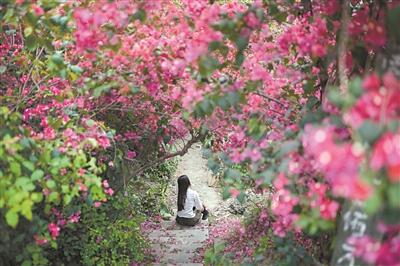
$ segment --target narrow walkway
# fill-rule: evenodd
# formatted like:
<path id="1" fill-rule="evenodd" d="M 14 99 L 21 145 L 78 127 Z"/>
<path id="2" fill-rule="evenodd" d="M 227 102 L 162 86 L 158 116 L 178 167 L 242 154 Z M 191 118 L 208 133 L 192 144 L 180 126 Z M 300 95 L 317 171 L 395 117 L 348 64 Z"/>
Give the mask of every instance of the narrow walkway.
<path id="1" fill-rule="evenodd" d="M 181 175 L 187 175 L 191 182 L 191 186 L 194 190 L 198 192 L 203 203 L 212 213 L 217 209 L 218 209 L 223 201 L 219 192 L 213 187 L 208 187 L 208 180 L 210 180 L 212 176 L 212 172 L 208 169 L 207 164 L 207 160 L 202 157 L 201 145 L 195 144 L 181 159 L 178 165 L 176 173 L 176 177 L 179 177 Z"/>
<path id="2" fill-rule="evenodd" d="M 199 224 L 193 227 L 186 227 L 180 226 L 175 223 L 174 218 L 170 221 L 165 221 L 161 223 L 161 228 L 152 231 L 149 236 L 152 243 L 152 247 L 153 255 L 158 258 L 157 265 L 203 265 L 196 250 L 204 246 L 205 242 L 208 238 L 209 234 L 208 221 L 203 221 Z M 186 155 L 182 157 L 178 165 L 176 173 L 176 177 L 184 174 L 188 176 L 191 182 L 192 188 L 198 192 L 204 204 L 212 213 L 220 207 L 223 202 L 220 195 L 216 189 L 208 186 L 208 181 L 212 175 L 206 166 L 207 160 L 202 158 L 201 149 L 200 145 L 196 144 L 193 148 L 190 149 Z M 176 203 L 176 193 L 172 193 L 170 203 Z M 173 192 L 178 189 L 174 181 Z"/>

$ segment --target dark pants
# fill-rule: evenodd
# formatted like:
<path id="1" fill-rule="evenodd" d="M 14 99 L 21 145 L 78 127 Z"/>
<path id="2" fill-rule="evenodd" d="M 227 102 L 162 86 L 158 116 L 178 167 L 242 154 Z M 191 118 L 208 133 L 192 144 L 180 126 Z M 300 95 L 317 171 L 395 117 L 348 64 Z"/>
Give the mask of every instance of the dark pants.
<path id="1" fill-rule="evenodd" d="M 176 222 L 181 225 L 186 226 L 193 226 L 199 223 L 201 216 L 202 218 L 202 213 L 200 212 L 196 212 L 195 216 L 192 218 L 179 217 L 178 215 L 176 218 Z"/>
<path id="2" fill-rule="evenodd" d="M 192 218 L 179 217 L 178 215 L 176 218 L 176 222 L 181 225 L 186 226 L 193 226 L 199 223 L 200 219 L 205 212 L 207 212 L 208 211 L 204 208 L 205 209 L 201 212 L 197 211 L 194 217 Z M 195 211 L 195 208 L 194 209 Z"/>

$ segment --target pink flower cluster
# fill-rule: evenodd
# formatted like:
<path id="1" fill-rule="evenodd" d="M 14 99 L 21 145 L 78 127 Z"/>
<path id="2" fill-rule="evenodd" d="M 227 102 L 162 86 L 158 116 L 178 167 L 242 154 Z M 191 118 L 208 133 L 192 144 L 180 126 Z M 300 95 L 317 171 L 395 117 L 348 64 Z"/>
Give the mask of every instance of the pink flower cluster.
<path id="1" fill-rule="evenodd" d="M 51 224 L 48 224 L 48 229 L 53 240 L 55 240 L 58 236 L 60 231 L 60 227 L 53 223 L 49 223 Z"/>
<path id="2" fill-rule="evenodd" d="M 275 220 L 272 225 L 275 234 L 281 237 L 285 236 L 287 231 L 294 228 L 295 223 L 299 218 L 298 214 L 292 213 L 293 209 L 299 202 L 299 198 L 291 193 L 285 186 L 289 184 L 289 180 L 281 173 L 274 181 L 274 185 L 275 191 L 272 196 L 271 207 L 271 211 L 275 216 Z"/>
<path id="3" fill-rule="evenodd" d="M 309 190 L 307 195 L 311 201 L 309 206 L 314 209 L 319 209 L 321 217 L 327 220 L 332 220 L 336 219 L 338 208 L 339 210 L 339 203 L 335 201 L 330 199 L 327 197 L 328 185 L 315 182 L 310 182 L 308 186 Z"/>
<path id="4" fill-rule="evenodd" d="M 378 227 L 381 233 L 385 234 L 385 240 L 378 240 L 373 238 L 369 236 L 355 237 L 348 239 L 349 244 L 355 247 L 353 253 L 355 256 L 360 258 L 367 263 L 373 265 L 392 266 L 396 265 L 400 265 L 400 229 L 399 225 L 390 226 L 380 223 Z"/>
<path id="5" fill-rule="evenodd" d="M 361 126 L 364 121 L 369 120 L 379 123 L 383 123 L 384 124 L 396 119 L 400 118 L 398 110 L 400 109 L 400 81 L 395 77 L 393 73 L 388 72 L 381 79 L 376 74 L 372 74 L 366 77 L 363 82 L 364 93 L 357 101 L 355 105 L 344 115 L 344 120 L 351 126 L 357 128 Z"/>
<path id="6" fill-rule="evenodd" d="M 303 138 L 303 144 L 306 154 L 315 160 L 315 162 L 326 179 L 332 187 L 335 195 L 347 198 L 362 200 L 368 198 L 372 190 L 371 186 L 361 179 L 359 172 L 361 163 L 363 159 L 364 152 L 361 146 L 345 142 L 343 143 L 338 143 L 334 140 L 337 136 L 334 127 L 330 126 L 324 127 L 315 127 L 308 124 L 305 128 Z"/>
<path id="7" fill-rule="evenodd" d="M 115 35 L 110 38 L 107 33 L 102 27 L 106 24 L 109 24 L 117 29 L 126 25 L 129 20 L 129 16 L 133 14 L 137 10 L 137 6 L 127 1 L 119 1 L 113 2 L 103 1 L 99 1 L 95 4 L 97 8 L 91 10 L 84 8 L 79 8 L 75 9 L 74 14 L 77 29 L 75 33 L 76 45 L 78 49 L 82 51 L 87 50 L 95 51 L 97 47 L 110 43 L 109 42 L 116 44 L 119 41 Z"/>
<path id="8" fill-rule="evenodd" d="M 394 183 L 396 182 L 400 182 L 400 128 L 397 133 L 389 132 L 385 133 L 376 143 L 374 146 L 372 155 L 370 163 L 372 168 L 377 171 L 386 166 L 388 176 L 390 181 Z"/>

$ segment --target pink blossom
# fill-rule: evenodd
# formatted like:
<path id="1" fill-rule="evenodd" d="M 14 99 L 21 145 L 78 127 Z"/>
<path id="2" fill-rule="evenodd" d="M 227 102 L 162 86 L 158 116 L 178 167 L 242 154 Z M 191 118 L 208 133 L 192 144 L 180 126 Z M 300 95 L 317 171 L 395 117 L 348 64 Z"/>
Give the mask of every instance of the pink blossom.
<path id="1" fill-rule="evenodd" d="M 364 79 L 362 84 L 363 88 L 364 88 L 371 91 L 377 91 L 380 87 L 381 83 L 379 78 L 376 73 L 372 73 L 372 74 L 368 76 Z"/>
<path id="2" fill-rule="evenodd" d="M 56 137 L 56 133 L 54 129 L 50 127 L 46 127 L 44 130 L 44 138 L 47 140 L 51 140 L 55 138 Z"/>
<path id="3" fill-rule="evenodd" d="M 260 22 L 256 15 L 252 12 L 249 12 L 245 17 L 244 19 L 248 27 L 253 28 L 255 28 L 259 26 L 260 24 Z"/>
<path id="4" fill-rule="evenodd" d="M 60 229 L 56 224 L 52 223 L 48 224 L 48 229 L 54 241 L 58 236 L 60 231 Z"/>
<path id="5" fill-rule="evenodd" d="M 364 38 L 365 42 L 369 43 L 370 44 L 374 47 L 380 48 L 381 47 L 386 44 L 386 34 L 385 29 L 383 25 L 380 25 L 375 22 L 370 21 L 367 26 L 367 31 Z"/>
<path id="6" fill-rule="evenodd" d="M 319 207 L 320 211 L 321 217 L 327 220 L 332 220 L 336 218 L 337 212 L 339 208 L 339 204 L 335 201 L 334 201 L 326 199 L 323 201 L 322 201 Z"/>
<path id="7" fill-rule="evenodd" d="M 80 176 L 84 176 L 86 172 L 86 170 L 82 168 L 78 169 L 78 175 Z"/>
<path id="8" fill-rule="evenodd" d="M 103 204 L 101 202 L 97 201 L 95 202 L 94 203 L 94 207 L 97 208 L 101 206 Z"/>
<path id="9" fill-rule="evenodd" d="M 34 239 L 36 244 L 39 245 L 43 245 L 49 242 L 47 238 L 45 237 L 41 237 L 37 235 L 34 235 Z"/>
<path id="10" fill-rule="evenodd" d="M 105 193 L 111 196 L 115 193 L 114 192 L 112 188 L 109 188 L 105 190 Z"/>
<path id="11" fill-rule="evenodd" d="M 129 159 L 134 159 L 137 155 L 135 151 L 128 150 L 126 153 L 126 157 Z"/>
<path id="12" fill-rule="evenodd" d="M 78 223 L 80 219 L 81 211 L 79 211 L 69 216 L 68 221 L 70 223 Z"/>
<path id="13" fill-rule="evenodd" d="M 242 158 L 245 159 L 249 159 L 254 162 L 259 161 L 262 157 L 262 155 L 258 149 L 246 149 L 242 154 Z"/>
<path id="14" fill-rule="evenodd" d="M 274 187 L 279 190 L 284 188 L 289 182 L 289 180 L 285 177 L 286 176 L 282 173 L 281 172 L 275 180 L 274 183 Z"/>
<path id="15" fill-rule="evenodd" d="M 44 12 L 43 8 L 42 8 L 39 6 L 35 4 L 33 4 L 32 7 L 33 10 L 36 15 L 36 16 L 40 16 L 44 14 Z"/>
<path id="16" fill-rule="evenodd" d="M 388 168 L 389 179 L 393 182 L 400 182 L 400 132 L 396 134 L 391 132 L 387 132 L 378 140 L 374 146 L 372 155 L 370 163 L 371 163 L 371 167 L 375 170 L 378 170 L 385 166 Z"/>
<path id="17" fill-rule="evenodd" d="M 240 192 L 239 190 L 235 188 L 232 188 L 229 190 L 231 197 L 236 198 L 237 198 L 238 195 L 239 197 Z"/>
<path id="18" fill-rule="evenodd" d="M 372 188 L 364 181 L 359 177 L 359 170 L 360 164 L 363 158 L 363 151 L 359 146 L 348 143 L 336 144 L 334 140 L 335 130 L 333 127 L 319 128 L 315 128 L 311 126 L 306 126 L 303 138 L 303 145 L 307 154 L 313 156 L 317 165 L 324 175 L 327 181 L 332 185 L 334 194 L 353 199 L 365 199 L 370 195 Z"/>

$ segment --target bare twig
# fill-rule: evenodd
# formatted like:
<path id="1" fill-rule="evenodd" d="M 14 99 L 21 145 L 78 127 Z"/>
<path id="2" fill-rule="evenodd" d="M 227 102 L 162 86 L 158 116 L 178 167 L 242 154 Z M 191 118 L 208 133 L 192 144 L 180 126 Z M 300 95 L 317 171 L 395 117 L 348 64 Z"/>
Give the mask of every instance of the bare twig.
<path id="1" fill-rule="evenodd" d="M 288 107 L 285 104 L 278 100 L 272 97 L 266 95 L 259 92 L 254 92 L 255 94 L 260 96 L 264 98 L 274 102 L 286 108 Z"/>

